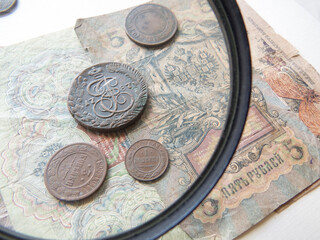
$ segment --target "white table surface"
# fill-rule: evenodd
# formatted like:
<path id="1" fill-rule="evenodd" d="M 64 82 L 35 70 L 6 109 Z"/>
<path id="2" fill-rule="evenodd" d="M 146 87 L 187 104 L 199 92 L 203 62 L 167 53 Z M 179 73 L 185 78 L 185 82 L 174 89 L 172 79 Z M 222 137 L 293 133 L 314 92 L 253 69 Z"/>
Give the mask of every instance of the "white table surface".
<path id="1" fill-rule="evenodd" d="M 6 46 L 46 34 L 74 26 L 76 19 L 89 17 L 108 13 L 147 2 L 146 0 L 118 0 L 114 1 L 100 0 L 45 0 L 20 0 L 12 13 L 0 16 L 0 46 Z M 297 48 L 302 56 L 320 72 L 320 0 L 248 0 L 247 1 L 275 30 Z M 311 240 L 316 239 L 320 239 L 319 223 L 320 211 L 320 187 L 301 199 L 279 214 L 274 213 L 239 238 L 243 240 L 286 239 L 298 240 L 306 239 Z"/>

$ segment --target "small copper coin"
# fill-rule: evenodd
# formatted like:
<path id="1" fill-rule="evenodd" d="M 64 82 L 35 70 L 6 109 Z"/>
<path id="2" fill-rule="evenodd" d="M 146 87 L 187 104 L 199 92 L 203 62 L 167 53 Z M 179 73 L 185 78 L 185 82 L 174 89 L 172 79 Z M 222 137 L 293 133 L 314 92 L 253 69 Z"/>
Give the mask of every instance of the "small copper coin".
<path id="1" fill-rule="evenodd" d="M 167 8 L 163 6 L 156 4 L 143 4 L 133 9 L 127 16 L 125 24 L 126 33 L 132 40 L 139 44 L 151 46 L 158 45 L 166 42 L 172 38 L 177 30 L 178 23 L 173 13 Z"/>
<path id="2" fill-rule="evenodd" d="M 50 193 L 55 197 L 61 200 L 70 201 L 80 200 L 87 197 L 96 191 L 101 186 L 105 179 L 107 171 L 107 163 L 105 158 L 98 148 L 90 144 L 84 143 L 75 143 L 62 148 L 53 155 L 47 164 L 44 174 L 45 185 Z"/>
<path id="3" fill-rule="evenodd" d="M 0 0 L 0 13 L 8 12 L 15 4 L 16 2 L 16 0 Z"/>
<path id="4" fill-rule="evenodd" d="M 103 63 L 92 66 L 86 69 L 76 77 L 71 86 L 68 98 L 68 107 L 71 114 L 75 120 L 85 127 L 93 130 L 102 131 L 110 131 L 122 128 L 134 122 L 142 112 L 147 100 L 147 89 L 142 75 L 135 69 L 128 65 L 113 62 Z"/>
<path id="5" fill-rule="evenodd" d="M 143 139 L 133 144 L 129 149 L 126 154 L 125 159 L 125 165 L 127 170 L 132 177 L 139 180 L 144 181 L 149 181 L 154 180 L 160 177 L 165 171 L 168 166 L 169 158 L 167 150 L 158 142 L 154 140 L 148 139 Z"/>

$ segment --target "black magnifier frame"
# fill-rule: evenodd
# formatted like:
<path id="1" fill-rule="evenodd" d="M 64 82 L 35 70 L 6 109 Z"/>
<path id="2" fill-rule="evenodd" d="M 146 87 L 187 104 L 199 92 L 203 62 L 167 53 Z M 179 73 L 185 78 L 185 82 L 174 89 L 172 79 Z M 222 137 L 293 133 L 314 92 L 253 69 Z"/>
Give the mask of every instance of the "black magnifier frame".
<path id="1" fill-rule="evenodd" d="M 156 239 L 177 225 L 193 211 L 203 200 L 209 193 L 216 184 L 230 161 L 235 151 L 240 139 L 245 123 L 250 102 L 251 84 L 251 60 L 248 39 L 244 23 L 238 6 L 235 0 L 208 0 L 213 11 L 216 15 L 222 28 L 228 50 L 230 62 L 230 75 L 232 79 L 231 90 L 231 95 L 227 120 L 223 132 L 216 149 L 206 167 L 197 179 L 187 191 L 173 204 L 167 208 L 156 217 L 139 226 L 115 235 L 112 235 L 101 239 L 110 240 L 120 240 L 128 239 L 132 240 L 149 239 Z M 16 232 L 0 226 L 0 239 L 35 239 L 36 238 Z"/>

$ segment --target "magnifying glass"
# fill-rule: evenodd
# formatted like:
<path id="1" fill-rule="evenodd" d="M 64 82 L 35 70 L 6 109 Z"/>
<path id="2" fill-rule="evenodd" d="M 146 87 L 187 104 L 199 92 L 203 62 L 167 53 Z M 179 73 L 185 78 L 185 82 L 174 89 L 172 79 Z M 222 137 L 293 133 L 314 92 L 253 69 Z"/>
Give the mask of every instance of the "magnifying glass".
<path id="1" fill-rule="evenodd" d="M 75 204 L 56 201 L 66 209 L 73 209 L 79 215 L 71 221 L 80 221 L 83 225 L 70 234 L 71 238 L 126 239 L 154 239 L 158 238 L 176 226 L 187 217 L 193 215 L 187 224 L 197 224 L 202 215 L 214 215 L 217 210 L 215 206 L 217 199 L 207 197 L 218 181 L 231 159 L 240 139 L 248 111 L 251 86 L 251 62 L 247 35 L 239 9 L 235 1 L 217 1 L 182 1 L 169 9 L 174 12 L 178 23 L 178 30 L 172 40 L 162 47 L 145 47 L 133 44 L 130 39 L 125 38 L 126 34 L 120 35 L 110 33 L 106 38 L 110 46 L 105 54 L 113 54 L 114 59 L 123 61 L 135 67 L 145 76 L 150 96 L 145 110 L 138 123 L 127 128 L 120 135 L 113 135 L 117 142 L 111 150 L 113 155 L 109 155 L 109 164 L 108 177 L 99 191 L 89 199 Z M 116 155 L 116 148 L 124 151 L 144 136 L 154 139 L 162 143 L 169 153 L 169 166 L 165 174 L 155 181 L 143 183 L 130 177 L 125 171 L 124 155 Z M 11 239 L 40 239 L 37 235 L 1 227 L 1 237 Z M 79 132 L 102 148 L 111 135 L 95 134 L 75 125 L 74 130 Z M 104 58 L 98 55 L 104 51 L 99 51 L 97 56 L 91 53 L 97 62 Z M 39 197 L 34 197 L 29 191 L 32 201 L 38 201 Z M 195 210 L 198 206 L 203 208 L 196 213 Z M 118 15 L 111 15 L 116 20 Z M 95 47 L 104 46 L 96 43 Z"/>

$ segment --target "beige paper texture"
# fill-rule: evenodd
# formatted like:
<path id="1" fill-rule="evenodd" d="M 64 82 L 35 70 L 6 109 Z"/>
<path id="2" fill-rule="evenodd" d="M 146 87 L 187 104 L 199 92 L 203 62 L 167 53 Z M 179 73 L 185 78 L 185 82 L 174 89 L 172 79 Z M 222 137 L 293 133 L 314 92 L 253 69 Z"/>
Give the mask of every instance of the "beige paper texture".
<path id="1" fill-rule="evenodd" d="M 2 198 L 0 223 L 8 228 L 37 237 L 60 239 L 77 239 L 102 237 L 136 226 L 155 216 L 179 197 L 199 175 L 213 152 L 224 125 L 228 100 L 230 80 L 227 54 L 223 37 L 218 23 L 206 1 L 162 1 L 176 14 L 179 24 L 179 32 L 172 41 L 163 48 L 146 49 L 131 42 L 125 34 L 122 23 L 128 10 L 108 15 L 78 21 L 76 29 L 82 48 L 74 32 L 70 29 L 12 46 L 0 49 L 1 82 L 0 109 L 1 123 L 0 164 L 1 194 Z M 310 91 L 317 91 L 319 76 L 308 63 L 299 57 L 297 52 L 278 36 L 252 11 L 241 2 L 249 33 L 254 69 L 252 97 L 248 120 L 240 145 L 231 163 L 218 184 L 198 208 L 183 222 L 163 237 L 163 239 L 232 239 L 261 220 L 280 205 L 290 199 L 319 178 L 320 172 L 318 139 L 313 130 L 314 122 L 304 122 L 300 115 L 301 101 L 307 110 L 311 103 L 317 108 L 317 103 L 312 102 L 310 97 L 305 100 L 300 96 L 313 96 Z M 147 108 L 139 122 L 126 130 L 110 134 L 101 134 L 85 130 L 74 121 L 68 111 L 66 102 L 68 90 L 74 77 L 86 67 L 101 61 L 119 61 L 130 64 L 140 70 L 146 77 L 150 95 Z M 87 199 L 72 204 L 59 201 L 49 194 L 43 182 L 43 170 L 51 155 L 66 143 L 79 142 L 92 142 L 106 154 L 109 168 L 107 179 L 99 191 Z M 129 176 L 123 164 L 125 152 L 134 141 L 147 137 L 159 140 L 168 149 L 171 161 L 166 175 L 157 182 L 149 184 L 140 183 Z M 285 97 L 274 90 L 273 83 L 281 84 L 282 75 L 285 80 L 303 86 L 301 92 L 292 98 Z M 248 27 L 249 16 L 254 24 Z"/>
<path id="2" fill-rule="evenodd" d="M 318 92 L 319 80 L 319 74 L 306 62 L 299 56 L 297 50 L 279 36 L 244 2 L 239 1 L 241 7 L 249 36 L 253 62 L 253 84 L 251 105 L 246 126 L 236 154 L 225 173 L 215 188 L 191 216 L 180 225 L 192 238 L 214 237 L 218 239 L 232 239 L 262 219 L 279 206 L 284 203 L 319 178 L 319 155 L 318 146 L 319 124 L 318 111 L 319 96 Z M 138 48 L 137 52 L 147 50 L 127 40 L 123 32 L 123 21 L 121 16 L 117 26 L 118 31 L 113 31 L 114 36 L 120 36 L 125 39 L 122 48 L 113 52 L 109 41 L 102 37 L 110 34 L 110 30 L 103 26 L 103 22 L 107 24 L 121 15 L 126 15 L 127 11 L 93 18 L 79 20 L 75 29 L 83 47 L 87 49 L 94 61 L 129 61 L 125 57 L 130 48 Z M 207 136 L 199 148 L 188 155 L 197 165 L 204 166 L 210 147 L 215 145 L 214 141 Z M 181 2 L 171 1 L 162 3 L 175 10 Z M 177 11 L 179 26 L 184 26 L 188 20 L 179 17 L 181 12 Z M 207 4 L 203 1 L 197 1 L 198 7 L 202 7 Z M 178 45 L 180 40 L 176 40 L 172 45 Z M 279 88 L 289 90 L 280 92 Z M 188 6 L 189 0 L 183 5 Z M 192 48 L 192 44 L 185 47 Z M 196 32 L 196 27 L 192 29 Z"/>

